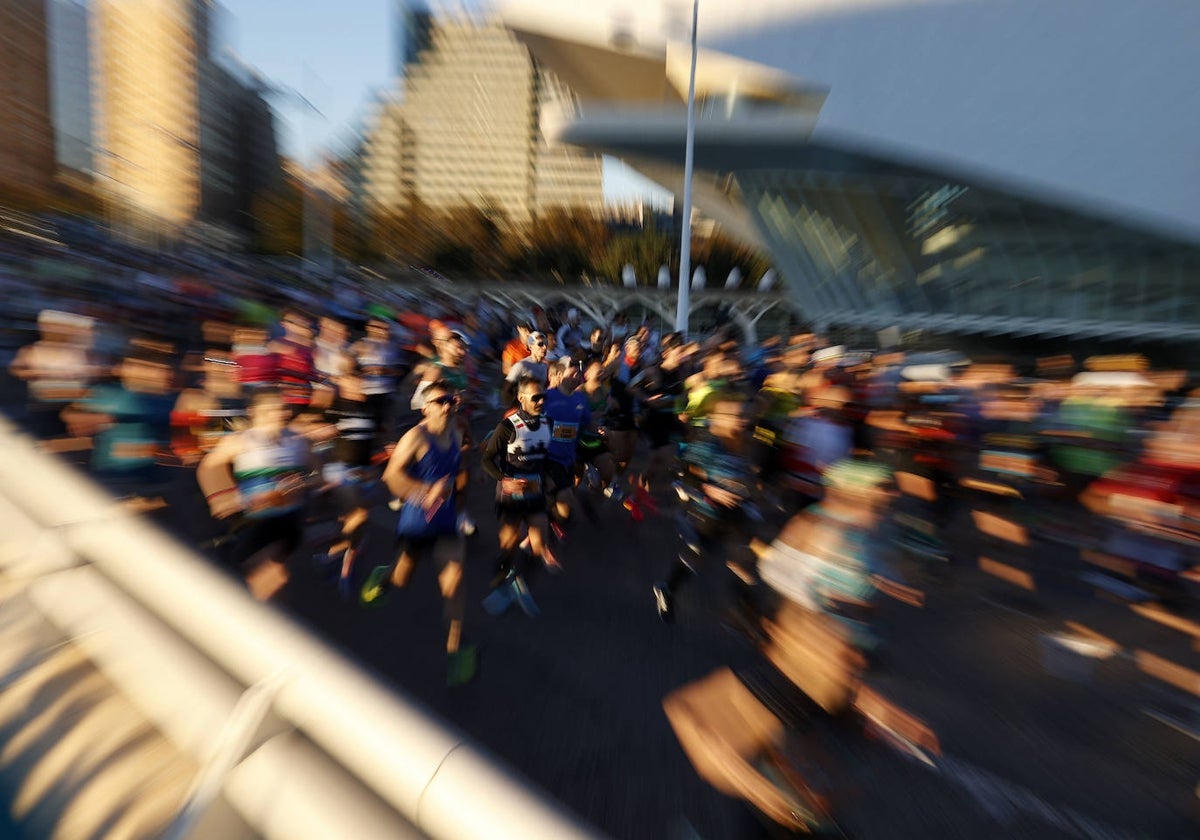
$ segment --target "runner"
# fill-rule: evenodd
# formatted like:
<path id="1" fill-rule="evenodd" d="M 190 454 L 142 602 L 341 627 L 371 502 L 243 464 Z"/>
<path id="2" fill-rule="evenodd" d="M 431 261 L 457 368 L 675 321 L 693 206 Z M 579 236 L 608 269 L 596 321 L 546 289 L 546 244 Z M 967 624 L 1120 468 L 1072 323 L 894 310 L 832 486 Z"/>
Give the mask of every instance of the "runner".
<path id="1" fill-rule="evenodd" d="M 567 313 L 567 319 L 558 330 L 556 335 L 558 351 L 564 356 L 574 356 L 579 353 L 584 339 L 584 334 L 580 322 L 580 314 L 578 309 L 571 307 Z"/>
<path id="2" fill-rule="evenodd" d="M 448 685 L 459 685 L 470 680 L 474 673 L 476 654 L 474 647 L 462 647 L 462 629 L 465 597 L 463 587 L 464 543 L 457 526 L 457 482 L 462 464 L 462 440 L 455 421 L 458 399 L 453 386 L 445 381 L 434 381 L 425 389 L 422 421 L 407 432 L 397 445 L 384 473 L 384 480 L 392 493 L 406 501 L 397 524 L 399 552 L 393 564 L 378 566 L 369 575 L 361 590 L 363 604 L 376 604 L 393 587 L 403 587 L 409 582 L 417 561 L 431 555 L 439 568 L 439 583 L 445 604 L 447 667 Z"/>
<path id="3" fill-rule="evenodd" d="M 544 411 L 546 417 L 551 421 L 552 429 L 547 473 L 549 478 L 549 493 L 552 498 L 550 527 L 560 540 L 565 539 L 563 528 L 570 518 L 575 482 L 577 451 L 581 432 L 589 430 L 593 422 L 587 397 L 578 391 L 580 377 L 577 365 L 571 358 L 563 358 L 550 367 L 550 388 L 546 396 Z"/>
<path id="4" fill-rule="evenodd" d="M 747 419 L 744 399 L 736 393 L 726 392 L 712 397 L 708 430 L 684 449 L 684 483 L 687 493 L 685 508 L 679 519 L 682 546 L 664 578 L 653 587 L 658 613 L 665 623 L 674 619 L 674 600 L 680 586 L 696 572 L 698 563 L 714 554 L 721 555 L 734 578 L 732 582 L 740 595 L 754 580 L 754 561 L 749 545 L 753 509 L 750 501 L 755 491 L 755 481 L 747 455 Z"/>
<path id="5" fill-rule="evenodd" d="M 506 377 L 514 364 L 530 355 L 530 336 L 534 329 L 532 323 L 523 319 L 516 324 L 517 336 L 509 341 L 503 349 L 501 359 L 501 371 Z"/>
<path id="6" fill-rule="evenodd" d="M 110 489 L 136 506 L 147 504 L 147 509 L 156 509 L 166 504 L 157 495 L 170 481 L 161 459 L 169 450 L 171 412 L 175 399 L 171 389 L 174 374 L 169 355 L 171 346 L 134 338 L 127 353 L 115 369 L 119 382 L 94 385 L 87 397 L 65 408 L 61 416 L 73 438 L 92 438 L 90 465 L 92 472 Z"/>
<path id="7" fill-rule="evenodd" d="M 448 330 L 434 341 L 437 357 L 415 368 L 413 378 L 417 380 L 411 405 L 416 410 L 421 410 L 424 398 L 424 392 L 433 381 L 445 382 L 458 400 L 454 421 L 462 442 L 464 455 L 472 448 L 473 442 L 469 421 L 478 406 L 470 386 L 471 380 L 465 365 L 470 344 L 466 335 L 459 330 Z M 465 466 L 460 475 L 458 490 L 464 496 L 460 500 L 459 528 L 465 536 L 472 536 L 476 530 L 476 525 L 466 509 L 465 495 L 470 485 L 470 468 Z"/>
<path id="8" fill-rule="evenodd" d="M 536 331 L 529 334 L 528 344 L 530 351 L 529 356 L 514 363 L 507 374 L 501 393 L 501 404 L 506 409 L 515 405 L 517 394 L 517 382 L 524 377 L 530 377 L 540 382 L 544 388 L 548 382 L 548 370 L 547 355 L 549 350 L 547 336 L 544 332 Z"/>
<path id="9" fill-rule="evenodd" d="M 198 465 L 196 477 L 213 516 L 220 521 L 240 517 L 233 525 L 237 532 L 231 564 L 244 574 L 251 593 L 261 601 L 271 597 L 288 582 L 287 559 L 300 543 L 309 477 L 318 467 L 305 437 L 288 429 L 291 411 L 279 390 L 260 389 L 249 398 L 249 429 L 226 436 Z"/>
<path id="10" fill-rule="evenodd" d="M 280 389 L 285 401 L 297 411 L 298 419 L 306 415 L 314 396 L 313 384 L 320 378 L 316 370 L 312 347 L 314 333 L 311 319 L 297 309 L 284 310 L 281 320 L 283 336 L 270 342 L 266 349 L 276 356 L 277 364 L 275 383 Z"/>
<path id="11" fill-rule="evenodd" d="M 235 424 L 245 419 L 246 414 L 242 389 L 237 377 L 237 366 L 229 352 L 213 348 L 205 354 L 202 364 L 202 379 L 199 387 L 186 389 L 179 394 L 169 419 L 172 428 L 171 450 L 183 465 L 190 466 L 197 464 L 205 454 L 213 449 L 222 437 L 234 430 Z"/>
<path id="12" fill-rule="evenodd" d="M 680 333 L 671 333 L 663 337 L 661 344 L 662 360 L 645 367 L 631 383 L 631 389 L 644 406 L 641 430 L 650 448 L 650 460 L 641 485 L 648 492 L 658 483 L 664 481 L 669 474 L 683 431 L 680 415 L 686 375 L 684 367 L 685 355 L 684 344 Z"/>
<path id="13" fill-rule="evenodd" d="M 340 560 L 339 592 L 348 599 L 351 593 L 351 576 L 355 559 L 364 553 L 367 520 L 374 498 L 376 471 L 373 467 L 378 433 L 376 407 L 372 405 L 365 388 L 369 379 L 355 363 L 351 362 L 349 368 L 336 380 L 337 396 L 325 416 L 337 430 L 332 445 L 332 456 L 323 468 L 324 487 L 332 492 L 336 511 L 341 525 L 339 533 L 325 555 L 315 558 L 320 565 L 330 566 Z"/>
<path id="14" fill-rule="evenodd" d="M 486 604 L 495 612 L 504 612 L 515 598 L 529 615 L 536 615 L 537 611 L 516 563 L 516 556 L 521 537 L 521 526 L 527 526 L 532 553 L 550 568 L 558 564 L 545 546 L 546 516 L 546 486 L 547 455 L 551 439 L 551 422 L 542 413 L 546 398 L 544 383 L 529 375 L 517 383 L 518 406 L 501 421 L 486 442 L 482 456 L 483 469 L 497 481 L 497 513 L 500 520 L 499 544 L 500 552 L 493 588 L 496 597 Z"/>
<path id="15" fill-rule="evenodd" d="M 391 337 L 391 326 L 387 320 L 375 316 L 366 323 L 366 336 L 351 346 L 351 354 L 360 368 L 363 376 L 362 389 L 374 420 L 376 432 L 381 443 L 396 440 L 393 436 L 394 428 L 393 395 L 400 372 L 400 353 Z"/>

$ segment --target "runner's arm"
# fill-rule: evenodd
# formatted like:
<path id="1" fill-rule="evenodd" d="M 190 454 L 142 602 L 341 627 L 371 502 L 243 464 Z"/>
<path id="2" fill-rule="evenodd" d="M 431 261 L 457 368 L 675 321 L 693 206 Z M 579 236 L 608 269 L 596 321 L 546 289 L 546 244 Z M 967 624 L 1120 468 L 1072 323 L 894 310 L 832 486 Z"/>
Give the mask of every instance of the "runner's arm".
<path id="1" fill-rule="evenodd" d="M 513 439 L 515 432 L 508 421 L 501 421 L 488 439 L 485 447 L 481 455 L 481 461 L 484 471 L 492 478 L 498 481 L 504 477 L 500 464 L 500 456 Z"/>
<path id="2" fill-rule="evenodd" d="M 241 434 L 232 434 L 223 437 L 211 451 L 197 464 L 196 475 L 197 481 L 213 516 L 217 518 L 224 518 L 242 510 L 243 503 L 232 473 L 232 466 L 235 458 L 242 450 Z"/>
<path id="3" fill-rule="evenodd" d="M 395 448 L 383 473 L 383 479 L 387 487 L 396 497 L 410 501 L 418 501 L 423 500 L 430 487 L 426 484 L 411 477 L 407 472 L 408 466 L 418 460 L 424 436 L 420 427 L 414 427 L 405 434 Z"/>

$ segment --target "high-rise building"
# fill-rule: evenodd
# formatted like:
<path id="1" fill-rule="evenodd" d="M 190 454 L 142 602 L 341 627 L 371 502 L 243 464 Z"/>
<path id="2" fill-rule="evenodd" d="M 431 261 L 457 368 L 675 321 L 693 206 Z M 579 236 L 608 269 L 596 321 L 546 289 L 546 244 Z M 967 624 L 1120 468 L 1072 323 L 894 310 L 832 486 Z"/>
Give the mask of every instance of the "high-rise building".
<path id="1" fill-rule="evenodd" d="M 424 0 L 395 0 L 394 17 L 396 53 L 395 60 L 395 75 L 402 80 L 406 74 L 408 66 L 416 62 L 422 53 L 430 47 L 433 27 L 433 16 Z"/>
<path id="2" fill-rule="evenodd" d="M 401 92 L 381 103 L 368 141 L 364 170 L 366 197 L 375 207 L 401 211 L 414 199 L 433 209 L 486 204 L 504 212 L 516 222 L 526 222 L 541 209 L 564 204 L 600 207 L 603 201 L 601 160 L 595 155 L 546 144 L 539 129 L 542 110 L 565 107 L 564 92 L 533 64 L 526 49 L 502 26 L 465 17 L 435 19 L 429 30 L 429 46 L 407 63 Z"/>
<path id="3" fill-rule="evenodd" d="M 244 68 L 225 62 L 220 33 L 222 9 L 212 0 L 97 0 L 93 20 L 97 114 L 97 167 L 118 211 L 129 211 L 127 222 L 177 234 L 195 221 L 230 230 L 249 227 L 252 194 L 273 183 L 279 171 L 273 116 L 263 97 L 263 84 Z"/>
<path id="4" fill-rule="evenodd" d="M 49 0 L 47 6 L 50 52 L 51 109 L 55 133 L 57 166 L 81 173 L 91 172 L 94 165 L 90 66 L 89 10 L 80 0 Z"/>
<path id="5" fill-rule="evenodd" d="M 197 46 L 194 0 L 97 0 L 92 11 L 95 54 L 97 165 L 118 212 L 131 214 L 124 221 L 152 228 L 164 223 L 170 228 L 181 229 L 195 217 L 200 201 L 200 184 Z"/>
<path id="6" fill-rule="evenodd" d="M 0 0 L 0 113 L 4 114 L 0 134 L 0 202 L 5 200 L 4 192 L 14 196 L 38 196 L 51 188 L 55 166 L 55 141 L 50 111 L 47 23 L 44 3 L 25 0 Z"/>

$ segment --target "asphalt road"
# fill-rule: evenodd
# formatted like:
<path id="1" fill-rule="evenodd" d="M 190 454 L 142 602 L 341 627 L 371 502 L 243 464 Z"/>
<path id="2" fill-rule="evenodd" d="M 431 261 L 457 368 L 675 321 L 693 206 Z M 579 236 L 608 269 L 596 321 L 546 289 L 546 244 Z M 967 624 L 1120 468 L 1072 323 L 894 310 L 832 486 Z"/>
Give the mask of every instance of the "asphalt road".
<path id="1" fill-rule="evenodd" d="M 928 595 L 924 609 L 893 604 L 884 609 L 889 645 L 873 683 L 937 731 L 944 754 L 936 770 L 903 758 L 874 742 L 849 738 L 836 745 L 841 826 L 854 838 L 995 837 L 1197 837 L 1196 785 L 1200 778 L 1200 743 L 1175 724 L 1200 724 L 1195 698 L 1139 671 L 1135 651 L 1149 651 L 1196 671 L 1200 658 L 1184 634 L 1134 615 L 1125 605 L 1097 599 L 1077 581 L 1075 559 L 1059 547 L 1039 543 L 1032 548 L 1044 572 L 1036 598 L 1024 597 L 975 568 L 978 547 L 963 514 L 952 531 L 957 562 L 949 575 L 933 579 L 909 570 Z M 293 577 L 276 604 L 384 680 L 454 723 L 579 815 L 614 838 L 737 838 L 758 836 L 747 809 L 701 782 L 683 754 L 662 712 L 661 701 L 673 689 L 725 666 L 746 667 L 758 661 L 750 647 L 718 622 L 723 588 L 709 576 L 681 595 L 677 624 L 665 627 L 655 614 L 649 587 L 675 549 L 668 499 L 663 514 L 635 524 L 617 505 L 603 504 L 596 524 L 580 519 L 557 553 L 567 570 L 560 576 L 539 575 L 530 582 L 542 614 L 534 620 L 515 610 L 496 619 L 480 608 L 496 550 L 490 486 L 481 482 L 472 488 L 471 506 L 480 527 L 469 543 L 467 639 L 480 648 L 480 671 L 472 684 L 446 687 L 440 600 L 432 567 L 419 568 L 410 586 L 371 610 L 343 600 L 302 555 L 293 558 Z M 1072 619 L 1118 641 L 1129 654 L 1096 664 L 1091 676 L 1061 677 L 1089 663 L 1045 656 L 1041 634 L 1059 630 Z M 162 521 L 185 542 L 196 543 L 212 530 L 190 475 L 181 470 L 166 494 L 173 503 Z M 356 575 L 388 559 L 395 514 L 384 509 L 371 521 L 370 548 Z M 11 381 L 0 390 L 19 415 Z"/>

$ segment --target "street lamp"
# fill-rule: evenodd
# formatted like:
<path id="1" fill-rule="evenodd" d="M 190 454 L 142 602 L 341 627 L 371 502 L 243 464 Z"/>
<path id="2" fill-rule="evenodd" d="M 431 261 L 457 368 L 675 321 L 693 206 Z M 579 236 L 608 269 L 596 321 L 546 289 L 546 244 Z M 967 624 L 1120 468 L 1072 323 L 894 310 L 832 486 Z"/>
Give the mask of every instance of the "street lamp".
<path id="1" fill-rule="evenodd" d="M 690 264 L 692 187 L 694 160 L 695 124 L 695 81 L 697 58 L 698 0 L 693 0 L 693 8 L 691 34 L 691 52 L 687 109 L 687 117 L 680 259 L 680 265 L 675 330 L 687 337 L 690 305 L 690 285 L 689 280 Z"/>

